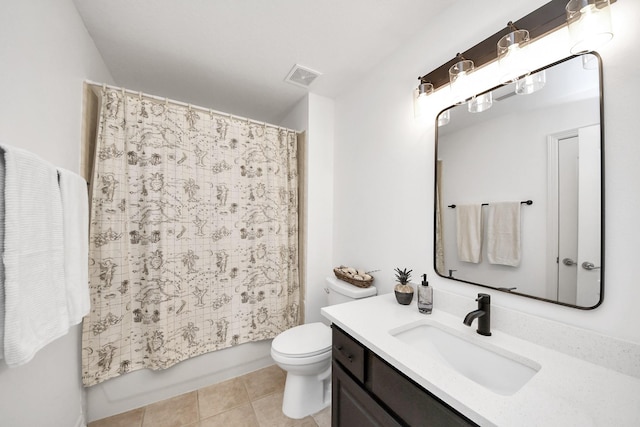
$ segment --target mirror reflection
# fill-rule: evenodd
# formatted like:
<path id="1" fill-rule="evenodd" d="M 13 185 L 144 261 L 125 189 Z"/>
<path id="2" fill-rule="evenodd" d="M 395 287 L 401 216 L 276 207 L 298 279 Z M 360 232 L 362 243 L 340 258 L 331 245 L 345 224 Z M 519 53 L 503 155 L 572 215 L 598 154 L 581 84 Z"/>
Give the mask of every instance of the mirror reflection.
<path id="1" fill-rule="evenodd" d="M 444 277 L 580 308 L 593 308 L 601 302 L 603 286 L 602 244 L 601 65 L 598 55 L 590 53 L 565 59 L 515 82 L 477 95 L 464 104 L 453 106 L 440 113 L 436 133 L 436 178 L 435 267 L 438 274 Z"/>

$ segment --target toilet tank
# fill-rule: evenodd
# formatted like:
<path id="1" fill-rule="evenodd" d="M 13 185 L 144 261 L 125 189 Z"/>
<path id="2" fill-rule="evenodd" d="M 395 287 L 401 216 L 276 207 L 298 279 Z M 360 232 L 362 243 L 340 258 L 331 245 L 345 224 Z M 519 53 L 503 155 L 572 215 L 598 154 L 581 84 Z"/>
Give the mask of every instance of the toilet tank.
<path id="1" fill-rule="evenodd" d="M 377 289 L 373 286 L 366 288 L 361 288 L 340 280 L 335 277 L 328 276 L 326 280 L 328 296 L 328 305 L 333 305 L 356 300 L 362 298 L 373 296 L 377 295 Z"/>

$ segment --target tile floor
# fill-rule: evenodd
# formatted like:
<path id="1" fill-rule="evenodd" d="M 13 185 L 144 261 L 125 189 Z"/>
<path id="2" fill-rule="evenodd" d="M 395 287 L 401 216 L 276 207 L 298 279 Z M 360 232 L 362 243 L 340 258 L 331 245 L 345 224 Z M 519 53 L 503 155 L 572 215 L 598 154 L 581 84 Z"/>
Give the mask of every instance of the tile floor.
<path id="1" fill-rule="evenodd" d="M 88 427 L 301 427 L 331 427 L 331 413 L 329 408 L 300 420 L 289 419 L 281 411 L 284 386 L 286 375 L 278 366 L 273 365 L 263 369 L 166 400 L 90 423 Z"/>

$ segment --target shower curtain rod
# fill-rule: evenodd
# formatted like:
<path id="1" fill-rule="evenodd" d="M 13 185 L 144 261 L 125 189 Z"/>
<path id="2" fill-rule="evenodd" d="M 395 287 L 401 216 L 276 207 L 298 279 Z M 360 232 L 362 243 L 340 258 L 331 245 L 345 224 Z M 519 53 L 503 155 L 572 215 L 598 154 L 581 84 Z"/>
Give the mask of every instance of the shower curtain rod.
<path id="1" fill-rule="evenodd" d="M 97 89 L 107 88 L 112 90 L 123 91 L 130 94 L 139 96 L 186 107 L 206 112 L 210 112 L 219 115 L 237 119 L 264 126 L 267 126 L 294 132 L 298 135 L 299 131 L 284 127 L 244 117 L 222 112 L 209 108 L 195 105 L 171 99 L 145 93 L 111 85 L 85 80 L 85 84 Z"/>
<path id="2" fill-rule="evenodd" d="M 533 204 L 533 201 L 531 200 L 525 200 L 527 201 L 523 201 L 519 202 L 522 204 L 531 205 Z M 456 208 L 456 205 L 454 204 L 450 205 L 449 205 L 446 207 L 452 208 Z M 490 204 L 488 203 L 482 203 L 481 206 L 487 206 Z"/>

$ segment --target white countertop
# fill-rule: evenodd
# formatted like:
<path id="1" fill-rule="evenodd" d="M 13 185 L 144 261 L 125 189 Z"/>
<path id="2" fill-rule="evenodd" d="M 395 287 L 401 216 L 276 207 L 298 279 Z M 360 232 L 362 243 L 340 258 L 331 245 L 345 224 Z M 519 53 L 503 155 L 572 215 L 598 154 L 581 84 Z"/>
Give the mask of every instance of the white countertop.
<path id="1" fill-rule="evenodd" d="M 568 355 L 506 334 L 492 328 L 492 336 L 486 337 L 476 334 L 477 320 L 469 327 L 465 326 L 460 318 L 438 309 L 436 301 L 432 315 L 418 313 L 415 298 L 411 305 L 404 306 L 397 303 L 393 293 L 322 308 L 323 315 L 417 383 L 481 426 L 502 426 L 640 426 L 640 379 Z M 507 396 L 495 393 L 456 372 L 453 368 L 390 335 L 389 330 L 425 320 L 437 323 L 455 331 L 466 339 L 478 343 L 482 341 L 535 362 L 541 366 L 537 374 L 513 395 Z"/>

